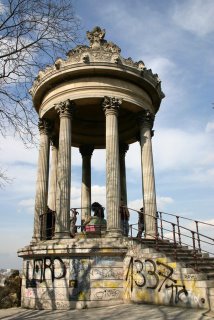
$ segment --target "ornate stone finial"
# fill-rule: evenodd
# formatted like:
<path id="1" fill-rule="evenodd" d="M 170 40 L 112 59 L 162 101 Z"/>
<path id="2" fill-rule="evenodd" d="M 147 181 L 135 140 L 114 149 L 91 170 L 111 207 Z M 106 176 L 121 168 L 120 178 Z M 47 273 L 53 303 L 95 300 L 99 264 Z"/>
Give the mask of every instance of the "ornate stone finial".
<path id="1" fill-rule="evenodd" d="M 102 104 L 103 110 L 105 111 L 106 115 L 108 111 L 113 112 L 117 114 L 120 106 L 122 103 L 122 99 L 120 99 L 118 98 L 105 96 L 103 101 Z"/>
<path id="2" fill-rule="evenodd" d="M 104 40 L 105 34 L 105 29 L 102 29 L 98 26 L 96 26 L 91 32 L 87 31 L 86 36 L 87 34 L 87 37 L 90 42 L 90 46 L 92 49 L 96 49 L 100 47 L 102 44 L 106 42 L 106 40 Z"/>
<path id="3" fill-rule="evenodd" d="M 39 132 L 42 134 L 45 134 L 50 135 L 50 132 L 52 128 L 50 121 L 44 118 L 39 118 L 38 125 Z"/>
<path id="4" fill-rule="evenodd" d="M 72 112 L 75 106 L 75 103 L 69 99 L 68 99 L 64 101 L 54 105 L 55 106 L 55 110 L 56 110 L 60 117 L 70 117 L 72 116 Z"/>
<path id="5" fill-rule="evenodd" d="M 91 157 L 94 150 L 94 146 L 92 145 L 83 145 L 81 146 L 80 146 L 79 150 L 83 158 L 85 156 L 89 156 Z"/>
<path id="6" fill-rule="evenodd" d="M 140 112 L 139 111 L 138 117 L 138 121 L 139 125 L 144 125 L 142 126 L 149 127 L 151 129 L 152 129 L 155 117 L 155 115 L 148 110 L 144 110 Z"/>

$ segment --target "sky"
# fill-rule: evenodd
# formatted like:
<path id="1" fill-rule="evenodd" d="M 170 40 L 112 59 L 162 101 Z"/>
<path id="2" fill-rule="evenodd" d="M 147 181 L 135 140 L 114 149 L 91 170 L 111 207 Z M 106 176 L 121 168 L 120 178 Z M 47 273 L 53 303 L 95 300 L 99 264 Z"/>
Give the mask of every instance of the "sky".
<path id="1" fill-rule="evenodd" d="M 151 68 L 154 73 L 158 73 L 162 83 L 162 89 L 166 96 L 162 102 L 154 124 L 153 150 L 158 210 L 208 222 L 214 223 L 214 111 L 213 74 L 214 60 L 213 56 L 214 48 L 214 5 L 213 0 L 161 0 L 75 0 L 74 4 L 76 13 L 82 24 L 81 36 L 85 38 L 85 32 L 98 25 L 106 30 L 106 39 L 115 43 L 120 47 L 122 56 L 126 58 L 131 57 L 136 61 L 143 60 L 147 68 Z M 21 259 L 16 256 L 17 249 L 29 244 L 32 238 L 34 202 L 38 153 L 38 148 L 26 149 L 20 140 L 8 136 L 0 139 L 0 164 L 12 179 L 12 182 L 0 191 L 0 268 L 21 268 Z M 139 145 L 136 143 L 130 146 L 126 157 L 128 200 L 129 207 L 139 209 L 142 205 L 142 197 L 140 151 Z M 105 152 L 96 150 L 93 154 L 92 161 L 92 201 L 97 201 L 105 205 Z M 78 150 L 72 147 L 72 170 L 71 207 L 80 207 L 81 170 L 81 158 Z"/>

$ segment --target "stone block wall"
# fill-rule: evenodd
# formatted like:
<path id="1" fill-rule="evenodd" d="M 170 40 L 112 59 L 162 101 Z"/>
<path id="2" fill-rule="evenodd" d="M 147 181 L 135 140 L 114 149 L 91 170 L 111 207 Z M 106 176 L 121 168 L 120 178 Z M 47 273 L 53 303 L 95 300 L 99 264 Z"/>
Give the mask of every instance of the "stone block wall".
<path id="1" fill-rule="evenodd" d="M 47 256 L 43 258 L 28 259 L 24 261 L 24 277 L 22 287 L 22 307 L 44 309 L 58 309 L 81 308 L 92 306 L 112 305 L 123 301 L 123 258 L 119 256 L 96 256 L 75 256 L 68 258 L 52 256 Z"/>
<path id="2" fill-rule="evenodd" d="M 133 240 L 125 240 L 112 243 L 110 240 L 99 240 L 94 249 L 94 239 L 87 242 L 85 240 L 77 241 L 75 246 L 70 248 L 66 245 L 57 245 L 57 249 L 53 247 L 42 247 L 32 251 L 24 251 L 23 258 L 22 307 L 41 309 L 66 309 L 108 306 L 117 304 L 134 302 L 197 308 L 214 309 L 214 281 L 206 279 L 206 274 L 197 272 L 193 269 L 187 268 L 180 262 L 174 260 L 165 254 L 157 251 L 153 248 L 146 248 Z"/>
<path id="3" fill-rule="evenodd" d="M 210 301 L 211 297 L 208 293 L 208 287 L 214 285 L 213 281 L 206 281 L 206 275 L 197 273 L 194 269 L 185 268 L 181 263 L 174 261 L 166 256 L 151 249 L 143 249 L 139 246 L 134 245 L 128 252 L 124 260 L 124 300 L 127 302 L 139 302 L 166 305 L 170 305 L 197 308 L 210 308 Z"/>

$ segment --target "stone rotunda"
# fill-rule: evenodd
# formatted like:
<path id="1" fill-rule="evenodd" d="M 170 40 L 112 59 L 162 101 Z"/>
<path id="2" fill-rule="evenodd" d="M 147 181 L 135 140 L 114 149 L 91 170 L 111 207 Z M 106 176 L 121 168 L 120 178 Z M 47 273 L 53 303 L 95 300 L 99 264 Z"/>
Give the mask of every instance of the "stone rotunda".
<path id="1" fill-rule="evenodd" d="M 34 228 L 31 244 L 18 251 L 19 256 L 23 258 L 22 306 L 33 308 L 55 308 L 59 309 L 105 305 L 111 305 L 124 300 L 124 283 L 123 266 L 128 247 L 129 239 L 122 234 L 119 210 L 121 200 L 127 206 L 125 155 L 130 144 L 139 141 L 141 148 L 140 156 L 142 164 L 142 181 L 143 197 L 142 204 L 144 208 L 146 229 L 145 236 L 149 238 L 155 238 L 156 199 L 152 149 L 153 121 L 164 96 L 158 76 L 144 66 L 143 61 L 135 62 L 130 58 L 126 59 L 120 55 L 120 47 L 104 39 L 106 31 L 96 27 L 86 35 L 90 44 L 78 46 L 68 52 L 66 60 L 58 59 L 55 64 L 39 72 L 31 90 L 34 106 L 39 116 L 40 143 L 35 203 Z M 79 148 L 82 158 L 81 220 L 83 224 L 91 215 L 91 159 L 94 149 L 106 149 L 106 213 L 107 223 L 106 230 L 98 235 L 89 236 L 83 230 L 72 239 L 70 229 L 70 214 L 71 158 L 72 147 Z M 102 270 L 112 270 L 108 275 Z M 51 160 L 49 169 L 49 158 L 51 148 Z"/>

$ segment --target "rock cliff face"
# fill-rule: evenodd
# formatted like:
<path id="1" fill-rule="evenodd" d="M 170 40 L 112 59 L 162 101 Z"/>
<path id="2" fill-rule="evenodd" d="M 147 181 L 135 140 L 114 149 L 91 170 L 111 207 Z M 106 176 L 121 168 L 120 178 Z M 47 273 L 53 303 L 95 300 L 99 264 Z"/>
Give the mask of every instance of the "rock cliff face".
<path id="1" fill-rule="evenodd" d="M 4 272 L 3 273 L 1 269 L 1 280 L 5 279 L 4 280 L 3 286 L 0 286 L 0 309 L 3 308 L 17 307 L 20 306 L 21 292 L 21 280 L 20 275 L 18 270 L 10 270 L 10 273 L 7 269 L 6 271 L 8 272 Z"/>

